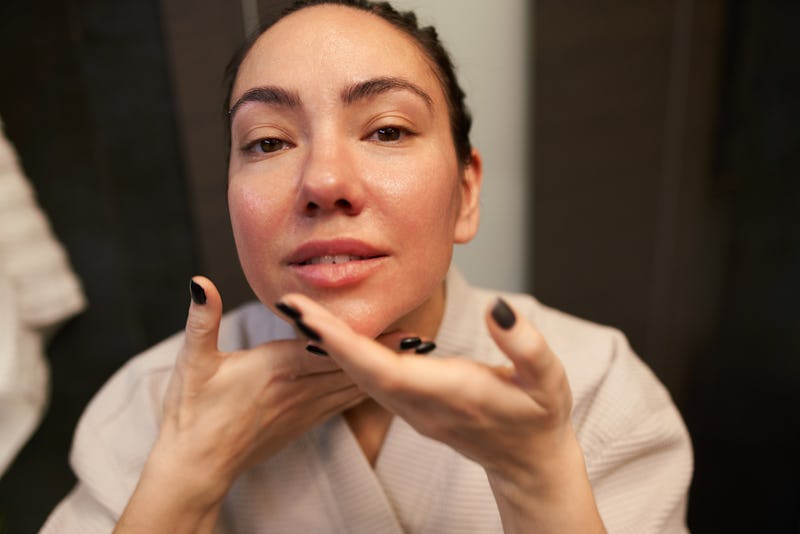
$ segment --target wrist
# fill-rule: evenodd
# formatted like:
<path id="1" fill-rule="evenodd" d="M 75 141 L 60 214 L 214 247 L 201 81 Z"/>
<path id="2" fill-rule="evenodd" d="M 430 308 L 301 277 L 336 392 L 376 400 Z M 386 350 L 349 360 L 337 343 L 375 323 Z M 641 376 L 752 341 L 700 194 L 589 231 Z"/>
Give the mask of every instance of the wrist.
<path id="1" fill-rule="evenodd" d="M 214 509 L 220 505 L 233 482 L 233 476 L 226 473 L 214 458 L 199 454 L 192 449 L 166 439 L 161 435 L 151 451 L 141 475 L 140 484 L 155 487 L 161 496 L 183 509 L 202 512 Z"/>
<path id="2" fill-rule="evenodd" d="M 538 451 L 532 452 L 530 462 L 502 470 L 487 471 L 487 476 L 498 506 L 506 533 L 523 532 L 604 532 L 586 470 L 583 452 L 570 426 L 562 439 L 557 440 L 558 444 L 548 448 L 546 452 Z"/>
<path id="3" fill-rule="evenodd" d="M 214 492 L 209 492 L 206 487 L 196 484 L 192 477 L 185 475 L 158 454 L 150 455 L 135 490 L 115 528 L 114 534 L 136 534 L 140 533 L 155 534 L 212 533 L 215 527 L 222 500 L 214 497 Z"/>

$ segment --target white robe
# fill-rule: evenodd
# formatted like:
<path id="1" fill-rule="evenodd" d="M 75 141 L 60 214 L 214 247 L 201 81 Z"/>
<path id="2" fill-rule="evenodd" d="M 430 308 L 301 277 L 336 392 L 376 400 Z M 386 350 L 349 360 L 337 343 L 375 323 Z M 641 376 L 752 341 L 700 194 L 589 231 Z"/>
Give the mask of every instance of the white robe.
<path id="1" fill-rule="evenodd" d="M 503 532 L 498 511 L 483 468 L 444 445 L 419 435 L 401 419 L 394 418 L 374 469 L 370 467 L 342 416 L 336 416 L 305 434 L 274 457 L 244 474 L 233 486 L 224 502 L 218 532 L 313 533 L 464 533 Z M 686 498 L 692 470 L 692 453 L 687 431 L 665 388 L 633 353 L 619 331 L 577 319 L 546 307 L 527 295 L 503 295 L 538 327 L 564 363 L 574 396 L 573 419 L 599 509 L 609 532 L 684 532 Z M 79 425 L 70 459 L 80 482 L 49 518 L 43 532 L 110 532 L 129 499 L 158 430 L 162 398 L 181 339 L 180 333 L 136 358 L 119 371 L 91 403 Z M 433 357 L 457 354 L 490 364 L 508 363 L 488 335 L 483 315 L 498 293 L 471 288 L 455 270 L 448 275 L 446 310 Z M 273 339 L 293 337 L 292 329 L 259 304 L 251 304 L 224 316 L 220 344 L 223 350 L 249 347 Z"/>

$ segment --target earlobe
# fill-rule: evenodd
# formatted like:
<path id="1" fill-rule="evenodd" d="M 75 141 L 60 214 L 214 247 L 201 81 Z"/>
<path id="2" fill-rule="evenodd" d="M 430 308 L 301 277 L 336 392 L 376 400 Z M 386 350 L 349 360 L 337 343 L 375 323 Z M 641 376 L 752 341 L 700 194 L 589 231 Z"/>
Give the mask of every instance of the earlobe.
<path id="1" fill-rule="evenodd" d="M 477 233 L 479 223 L 480 207 L 480 192 L 482 184 L 482 161 L 479 152 L 473 148 L 471 154 L 471 161 L 463 168 L 461 182 L 461 207 L 454 234 L 454 242 L 461 244 L 471 241 Z"/>

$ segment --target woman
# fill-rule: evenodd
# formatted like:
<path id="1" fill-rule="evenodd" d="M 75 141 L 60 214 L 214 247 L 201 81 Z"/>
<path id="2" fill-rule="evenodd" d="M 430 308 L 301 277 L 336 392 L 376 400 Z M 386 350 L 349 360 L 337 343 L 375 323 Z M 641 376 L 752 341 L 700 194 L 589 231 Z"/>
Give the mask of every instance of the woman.
<path id="1" fill-rule="evenodd" d="M 241 265 L 260 302 L 222 316 L 221 298 L 209 279 L 194 277 L 186 332 L 137 357 L 117 374 L 92 403 L 79 426 L 71 459 L 81 482 L 49 519 L 44 531 L 121 532 L 346 532 L 680 532 L 691 470 L 691 452 L 685 429 L 665 390 L 631 352 L 620 333 L 560 314 L 523 295 L 497 296 L 471 287 L 450 266 L 453 244 L 470 241 L 478 227 L 481 155 L 468 144 L 469 118 L 451 65 L 432 30 L 418 29 L 414 18 L 368 2 L 304 2 L 259 35 L 231 65 L 229 205 Z"/>

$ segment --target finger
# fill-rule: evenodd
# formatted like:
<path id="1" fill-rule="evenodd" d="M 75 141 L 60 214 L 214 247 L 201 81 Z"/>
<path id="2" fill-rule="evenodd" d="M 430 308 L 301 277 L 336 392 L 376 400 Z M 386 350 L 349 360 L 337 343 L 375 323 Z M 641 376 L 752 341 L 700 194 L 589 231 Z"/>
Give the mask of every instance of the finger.
<path id="1" fill-rule="evenodd" d="M 552 371 L 560 367 L 560 362 L 550 349 L 540 332 L 523 317 L 519 316 L 505 300 L 499 297 L 487 312 L 486 321 L 491 335 L 498 346 L 511 360 L 515 367 L 515 378 L 521 386 L 528 390 L 545 386 L 554 379 Z"/>
<path id="2" fill-rule="evenodd" d="M 194 276 L 190 282 L 190 290 L 191 302 L 186 323 L 184 347 L 189 354 L 205 353 L 209 354 L 217 352 L 218 331 L 222 313 L 222 303 L 221 298 L 215 286 L 209 279 L 202 276 Z"/>
<path id="3" fill-rule="evenodd" d="M 407 353 L 411 353 L 419 355 L 423 355 L 433 351 L 436 347 L 435 342 L 424 340 L 411 332 L 403 331 L 393 331 L 395 332 L 386 333 L 379 336 L 376 341 L 386 347 L 396 352 Z"/>
<path id="4" fill-rule="evenodd" d="M 293 308 L 300 315 L 295 319 L 295 323 L 301 322 L 313 335 L 314 344 L 325 349 L 353 379 L 367 391 L 372 393 L 380 387 L 381 377 L 393 376 L 399 357 L 395 351 L 369 338 L 358 334 L 351 329 L 349 325 L 306 296 L 298 294 L 290 294 L 282 298 L 281 302 Z"/>

